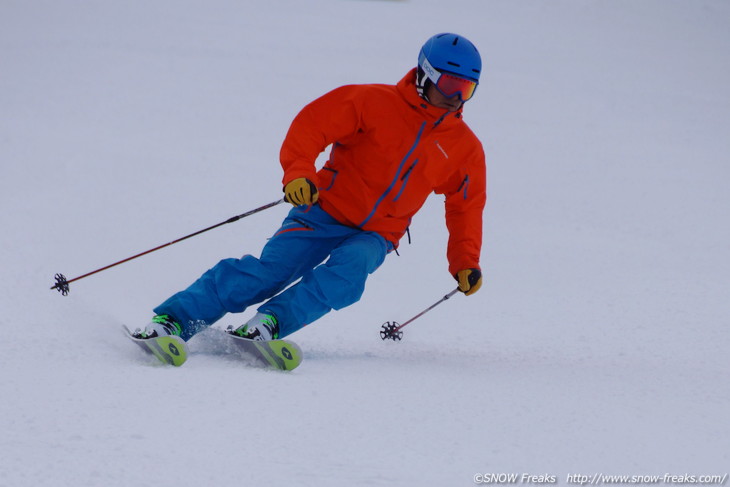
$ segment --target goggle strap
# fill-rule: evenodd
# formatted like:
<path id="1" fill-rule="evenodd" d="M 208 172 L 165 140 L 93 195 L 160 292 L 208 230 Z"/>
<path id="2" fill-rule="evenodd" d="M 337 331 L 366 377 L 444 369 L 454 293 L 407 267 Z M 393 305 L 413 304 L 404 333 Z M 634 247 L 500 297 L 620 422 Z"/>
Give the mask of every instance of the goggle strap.
<path id="1" fill-rule="evenodd" d="M 440 77 L 441 73 L 432 66 L 425 56 L 422 63 L 422 67 L 428 78 L 435 84 L 437 84 Z"/>

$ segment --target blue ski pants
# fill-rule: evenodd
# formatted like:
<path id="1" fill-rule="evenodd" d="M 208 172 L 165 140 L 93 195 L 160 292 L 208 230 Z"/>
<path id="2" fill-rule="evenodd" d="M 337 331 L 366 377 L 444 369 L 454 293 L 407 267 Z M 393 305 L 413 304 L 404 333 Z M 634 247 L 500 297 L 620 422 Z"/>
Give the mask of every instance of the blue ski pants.
<path id="1" fill-rule="evenodd" d="M 275 315 L 280 323 L 279 337 L 282 338 L 313 322 L 333 309 L 341 309 L 358 301 L 362 295 L 367 277 L 377 269 L 393 246 L 377 233 L 362 230 L 340 224 L 317 205 L 296 207 L 292 209 L 279 229 L 263 248 L 260 259 L 248 254 L 239 259 L 230 258 L 222 260 L 186 289 L 174 295 L 154 309 L 155 314 L 167 314 L 175 318 L 183 327 L 182 338 L 187 340 L 204 328 L 211 325 L 228 313 L 242 312 L 250 306 L 265 301 L 258 307 L 258 311 Z"/>

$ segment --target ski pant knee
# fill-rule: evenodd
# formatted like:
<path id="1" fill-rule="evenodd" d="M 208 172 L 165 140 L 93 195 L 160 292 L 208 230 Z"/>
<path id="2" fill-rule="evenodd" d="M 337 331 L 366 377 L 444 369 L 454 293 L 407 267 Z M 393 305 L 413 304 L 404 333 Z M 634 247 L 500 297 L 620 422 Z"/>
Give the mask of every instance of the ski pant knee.
<path id="1" fill-rule="evenodd" d="M 315 269 L 315 273 L 322 272 L 321 280 L 327 287 L 327 301 L 331 308 L 338 310 L 357 302 L 362 296 L 367 278 L 382 264 L 387 253 L 387 245 L 383 238 L 374 233 L 364 232 L 351 238 L 344 244 L 333 250 L 327 262 Z"/>
<path id="2" fill-rule="evenodd" d="M 256 303 L 280 291 L 287 283 L 288 274 L 280 272 L 276 265 L 268 264 L 250 255 L 247 255 L 240 259 L 230 258 L 221 260 L 215 267 L 202 276 L 201 281 L 210 280 L 210 289 L 206 290 L 206 298 L 219 301 L 222 312 L 241 312 L 253 303 Z"/>

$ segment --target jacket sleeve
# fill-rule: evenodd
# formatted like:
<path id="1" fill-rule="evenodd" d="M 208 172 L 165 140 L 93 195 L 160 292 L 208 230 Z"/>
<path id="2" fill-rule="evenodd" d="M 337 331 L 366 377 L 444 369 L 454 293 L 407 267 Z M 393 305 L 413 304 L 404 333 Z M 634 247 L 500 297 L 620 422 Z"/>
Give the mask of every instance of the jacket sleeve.
<path id="1" fill-rule="evenodd" d="M 315 161 L 321 152 L 325 150 L 327 146 L 352 134 L 356 133 L 361 127 L 361 106 L 358 86 L 352 85 L 338 88 L 313 101 L 302 109 L 292 122 L 281 148 L 280 155 L 280 162 L 284 171 L 283 181 L 284 185 L 296 178 L 304 177 L 317 184 Z"/>
<path id="2" fill-rule="evenodd" d="M 449 271 L 453 276 L 460 270 L 472 268 L 481 269 L 479 264 L 482 242 L 482 230 L 483 212 L 486 201 L 486 170 L 484 153 L 480 143 L 478 148 L 474 150 L 465 169 L 452 178 L 444 192 L 446 197 L 445 206 L 446 225 L 449 232 L 447 255 L 449 266 Z"/>

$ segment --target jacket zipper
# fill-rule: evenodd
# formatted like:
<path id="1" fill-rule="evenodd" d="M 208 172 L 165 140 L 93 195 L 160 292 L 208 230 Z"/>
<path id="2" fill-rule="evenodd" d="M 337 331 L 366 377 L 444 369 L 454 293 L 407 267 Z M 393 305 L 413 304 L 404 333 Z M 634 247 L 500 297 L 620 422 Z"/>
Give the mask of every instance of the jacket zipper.
<path id="1" fill-rule="evenodd" d="M 411 172 L 415 166 L 418 162 L 417 158 L 413 163 L 406 171 L 402 177 L 400 179 L 402 183 L 401 182 L 401 187 L 398 193 L 394 199 L 393 200 L 393 201 L 397 201 L 401 195 L 408 181 L 408 178 Z"/>
<path id="2" fill-rule="evenodd" d="M 463 187 L 463 199 L 466 200 L 468 196 L 469 177 L 468 173 L 457 190 L 457 192 L 461 191 Z"/>
<path id="3" fill-rule="evenodd" d="M 401 162 L 395 175 L 392 181 L 388 187 L 375 203 L 371 211 L 368 215 L 358 226 L 363 227 L 373 216 L 379 206 L 385 198 L 393 189 L 400 177 L 402 169 L 407 161 L 415 150 L 419 143 L 427 123 L 428 122 L 423 122 L 420 127 L 415 140 L 413 144 Z"/>

